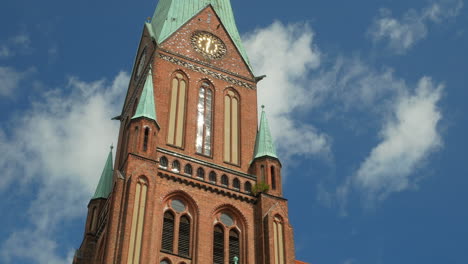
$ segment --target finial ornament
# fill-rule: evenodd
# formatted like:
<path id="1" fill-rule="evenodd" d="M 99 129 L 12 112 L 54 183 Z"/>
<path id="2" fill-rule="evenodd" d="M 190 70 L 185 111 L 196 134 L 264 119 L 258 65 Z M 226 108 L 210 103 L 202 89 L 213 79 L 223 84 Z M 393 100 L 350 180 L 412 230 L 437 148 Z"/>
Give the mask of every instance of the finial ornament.
<path id="1" fill-rule="evenodd" d="M 234 264 L 238 264 L 239 258 L 236 256 L 234 256 L 233 259 Z"/>
<path id="2" fill-rule="evenodd" d="M 264 109 L 265 107 L 265 105 L 261 105 L 261 108 Z"/>
<path id="3" fill-rule="evenodd" d="M 113 144 L 113 142 L 110 147 L 111 151 L 112 151 L 114 147 Z"/>

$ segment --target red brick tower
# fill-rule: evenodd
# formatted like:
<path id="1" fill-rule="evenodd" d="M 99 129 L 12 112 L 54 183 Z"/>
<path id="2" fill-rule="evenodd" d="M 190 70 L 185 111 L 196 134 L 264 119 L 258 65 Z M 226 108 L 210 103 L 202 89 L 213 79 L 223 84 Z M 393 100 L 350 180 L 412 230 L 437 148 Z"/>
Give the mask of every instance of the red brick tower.
<path id="1" fill-rule="evenodd" d="M 115 165 L 113 169 L 110 154 L 95 194 L 90 202 L 84 240 L 74 259 L 74 263 L 122 263 L 131 264 L 144 263 L 167 264 L 291 264 L 295 263 L 293 231 L 289 222 L 287 201 L 282 197 L 281 176 L 281 165 L 275 150 L 264 110 L 258 130 L 256 83 L 261 79 L 254 76 L 237 30 L 229 0 L 160 0 L 152 20 L 145 23 L 130 83 L 121 115 L 117 118 L 121 123 Z"/>

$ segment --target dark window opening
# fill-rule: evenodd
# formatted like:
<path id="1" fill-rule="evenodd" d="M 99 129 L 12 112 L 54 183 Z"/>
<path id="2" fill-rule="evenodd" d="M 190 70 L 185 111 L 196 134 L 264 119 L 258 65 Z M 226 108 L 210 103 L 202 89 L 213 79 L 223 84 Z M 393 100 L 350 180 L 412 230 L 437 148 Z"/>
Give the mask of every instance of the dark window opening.
<path id="1" fill-rule="evenodd" d="M 162 241 L 162 250 L 173 253 L 174 228 L 174 215 L 170 212 L 169 211 L 164 214 L 163 228 Z"/>
<path id="2" fill-rule="evenodd" d="M 237 190 L 241 189 L 240 188 L 240 182 L 237 178 L 233 180 L 233 188 Z"/>
<path id="3" fill-rule="evenodd" d="M 246 182 L 244 187 L 245 191 L 245 192 L 250 193 L 252 192 L 252 186 L 250 182 Z"/>
<path id="4" fill-rule="evenodd" d="M 190 164 L 186 164 L 184 169 L 184 173 L 188 175 L 192 175 L 192 166 Z"/>
<path id="5" fill-rule="evenodd" d="M 275 168 L 273 165 L 271 168 L 271 181 L 272 189 L 275 190 L 276 190 L 276 183 Z"/>
<path id="6" fill-rule="evenodd" d="M 229 234 L 229 263 L 233 263 L 234 257 L 237 257 L 239 261 L 237 262 L 240 263 L 240 250 L 239 235 L 236 230 L 231 230 Z"/>
<path id="7" fill-rule="evenodd" d="M 145 151 L 146 153 L 148 146 L 148 141 L 149 133 L 149 129 L 147 126 L 145 129 L 144 136 L 143 151 Z"/>
<path id="8" fill-rule="evenodd" d="M 180 170 L 180 164 L 178 160 L 176 160 L 172 162 L 172 170 L 176 172 L 179 172 Z"/>
<path id="9" fill-rule="evenodd" d="M 187 216 L 183 216 L 180 218 L 179 233 L 179 241 L 178 245 L 179 255 L 185 256 L 189 256 L 190 252 L 190 220 Z"/>
<path id="10" fill-rule="evenodd" d="M 213 249 L 213 264 L 224 264 L 224 233 L 223 228 L 217 225 L 214 230 Z"/>
<path id="11" fill-rule="evenodd" d="M 211 173 L 210 171 L 209 177 L 209 181 L 212 183 L 216 183 L 217 179 L 216 173 L 212 171 Z"/>
<path id="12" fill-rule="evenodd" d="M 198 168 L 197 172 L 197 176 L 198 178 L 203 179 L 205 178 L 205 173 L 203 169 L 202 168 Z"/>
<path id="13" fill-rule="evenodd" d="M 163 157 L 160 158 L 160 166 L 166 168 L 167 168 L 168 164 L 168 162 L 167 158 L 163 156 Z"/>

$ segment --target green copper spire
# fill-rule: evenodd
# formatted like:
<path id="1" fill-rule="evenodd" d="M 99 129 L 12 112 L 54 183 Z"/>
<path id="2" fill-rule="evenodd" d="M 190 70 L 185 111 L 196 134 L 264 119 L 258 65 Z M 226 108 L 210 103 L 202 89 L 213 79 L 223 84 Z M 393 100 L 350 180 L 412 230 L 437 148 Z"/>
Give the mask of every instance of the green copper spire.
<path id="1" fill-rule="evenodd" d="M 231 5 L 229 0 L 159 0 L 157 7 L 152 19 L 151 23 L 147 23 L 147 27 L 155 40 L 159 44 L 165 40 L 192 18 L 209 5 L 213 7 L 217 15 L 246 63 L 252 72 L 252 68 L 242 43 L 235 21 Z"/>
<path id="2" fill-rule="evenodd" d="M 144 86 L 137 109 L 134 116 L 131 118 L 134 119 L 144 117 L 157 121 L 156 116 L 156 111 L 153 93 L 153 86 L 152 73 L 151 69 L 150 69 L 145 82 Z"/>
<path id="3" fill-rule="evenodd" d="M 113 183 L 113 164 L 112 151 L 113 147 L 111 146 L 110 152 L 109 152 L 107 160 L 103 170 L 97 187 L 94 195 L 91 199 L 105 198 L 107 199 L 111 192 Z"/>
<path id="4" fill-rule="evenodd" d="M 254 159 L 267 156 L 274 158 L 278 158 L 277 155 L 272 136 L 271 135 L 270 130 L 264 109 L 264 107 L 262 104 L 262 111 L 259 129 L 257 133 L 255 148 L 254 153 Z"/>

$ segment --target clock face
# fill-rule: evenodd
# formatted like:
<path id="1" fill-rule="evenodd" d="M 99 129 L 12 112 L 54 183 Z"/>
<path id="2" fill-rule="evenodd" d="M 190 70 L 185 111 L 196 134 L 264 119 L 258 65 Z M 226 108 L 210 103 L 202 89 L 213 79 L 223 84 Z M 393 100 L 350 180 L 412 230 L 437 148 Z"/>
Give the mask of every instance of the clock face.
<path id="1" fill-rule="evenodd" d="M 200 53 L 204 56 L 210 59 L 218 59 L 222 57 L 226 54 L 226 47 L 224 43 L 219 38 L 212 34 L 207 32 L 197 32 L 191 37 L 192 45 L 196 51 Z"/>

